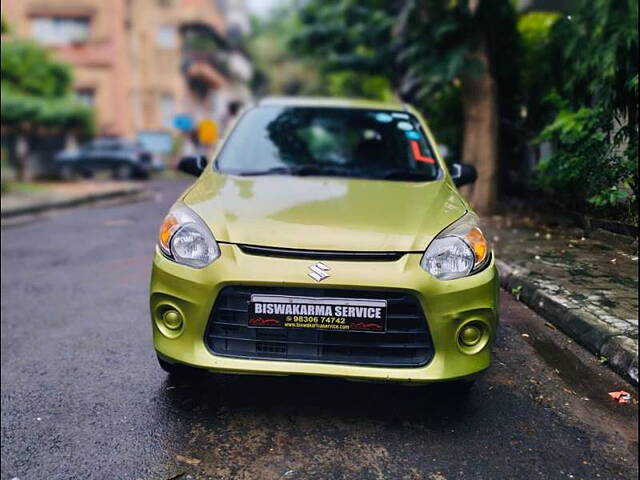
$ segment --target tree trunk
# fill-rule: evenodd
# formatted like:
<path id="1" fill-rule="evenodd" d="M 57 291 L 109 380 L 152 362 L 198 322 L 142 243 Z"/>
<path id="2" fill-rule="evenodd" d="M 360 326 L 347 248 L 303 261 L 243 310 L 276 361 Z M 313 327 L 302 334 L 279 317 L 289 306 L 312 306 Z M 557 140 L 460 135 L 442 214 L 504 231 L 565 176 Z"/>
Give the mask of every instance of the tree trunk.
<path id="1" fill-rule="evenodd" d="M 484 215 L 492 213 L 496 205 L 497 191 L 498 124 L 497 111 L 497 90 L 495 81 L 490 72 L 486 47 L 482 45 L 475 52 L 470 53 L 470 59 L 478 61 L 483 65 L 483 72 L 478 74 L 465 76 L 461 80 L 461 91 L 464 116 L 463 148 L 462 161 L 475 166 L 478 172 L 478 178 L 474 185 L 464 189 L 463 192 L 472 206 L 479 214 Z"/>

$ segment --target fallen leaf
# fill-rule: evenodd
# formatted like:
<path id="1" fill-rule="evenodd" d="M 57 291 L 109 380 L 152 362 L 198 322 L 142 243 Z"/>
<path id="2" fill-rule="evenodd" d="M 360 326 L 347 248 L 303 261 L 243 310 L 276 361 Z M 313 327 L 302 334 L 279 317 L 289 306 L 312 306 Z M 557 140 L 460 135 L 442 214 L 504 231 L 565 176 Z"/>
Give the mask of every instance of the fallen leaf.
<path id="1" fill-rule="evenodd" d="M 618 402 L 616 403 L 626 404 L 631 403 L 631 394 L 623 390 L 619 390 L 621 391 L 608 392 L 610 393 L 608 395 Z"/>
<path id="2" fill-rule="evenodd" d="M 166 479 L 167 480 L 177 480 L 184 476 L 185 472 L 181 472 L 177 474 Z"/>
<path id="3" fill-rule="evenodd" d="M 185 463 L 192 465 L 197 465 L 201 463 L 201 459 L 179 455 L 176 455 L 176 460 Z"/>
<path id="4" fill-rule="evenodd" d="M 554 330 L 558 329 L 552 324 L 548 322 L 544 322 L 546 323 L 544 325 L 549 328 L 553 330 Z"/>

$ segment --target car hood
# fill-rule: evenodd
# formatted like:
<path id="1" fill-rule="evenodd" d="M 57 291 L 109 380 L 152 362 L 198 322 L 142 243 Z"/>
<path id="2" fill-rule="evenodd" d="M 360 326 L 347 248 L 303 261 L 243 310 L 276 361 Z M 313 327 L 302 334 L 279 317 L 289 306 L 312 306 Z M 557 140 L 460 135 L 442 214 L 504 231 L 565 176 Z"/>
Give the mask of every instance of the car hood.
<path id="1" fill-rule="evenodd" d="M 319 177 L 269 176 L 242 177 L 215 173 L 209 169 L 183 196 L 183 202 L 190 207 L 208 224 L 218 241 L 262 246 L 318 250 L 395 252 L 422 251 L 439 232 L 466 212 L 466 206 L 454 188 L 447 181 L 412 182 Z"/>

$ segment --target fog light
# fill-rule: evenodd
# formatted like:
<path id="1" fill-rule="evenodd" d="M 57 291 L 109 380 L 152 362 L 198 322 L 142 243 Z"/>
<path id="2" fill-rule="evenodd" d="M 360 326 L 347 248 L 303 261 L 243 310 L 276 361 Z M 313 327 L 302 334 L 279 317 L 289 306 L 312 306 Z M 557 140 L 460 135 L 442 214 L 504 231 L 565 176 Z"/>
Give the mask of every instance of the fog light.
<path id="1" fill-rule="evenodd" d="M 177 330 L 182 327 L 183 319 L 180 313 L 175 310 L 171 309 L 166 311 L 162 315 L 162 320 L 165 326 L 169 329 L 173 330 Z"/>
<path id="2" fill-rule="evenodd" d="M 466 326 L 460 331 L 459 338 L 462 345 L 470 347 L 475 345 L 479 342 L 482 337 L 482 328 L 476 325 L 472 324 Z"/>

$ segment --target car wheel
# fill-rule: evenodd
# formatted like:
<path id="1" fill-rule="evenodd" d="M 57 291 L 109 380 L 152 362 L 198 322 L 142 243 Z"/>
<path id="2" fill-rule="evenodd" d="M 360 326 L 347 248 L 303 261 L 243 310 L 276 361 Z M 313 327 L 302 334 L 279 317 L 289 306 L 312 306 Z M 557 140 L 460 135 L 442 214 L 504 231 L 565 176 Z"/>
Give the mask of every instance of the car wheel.
<path id="1" fill-rule="evenodd" d="M 171 376 L 178 378 L 191 376 L 197 373 L 198 371 L 197 369 L 180 364 L 169 363 L 158 356 L 158 362 L 161 368 Z"/>
<path id="2" fill-rule="evenodd" d="M 148 171 L 144 171 L 140 170 L 136 175 L 136 178 L 142 180 L 147 180 L 150 178 L 150 174 Z"/>
<path id="3" fill-rule="evenodd" d="M 75 179 L 77 173 L 74 168 L 70 165 L 64 165 L 59 168 L 58 173 L 60 179 L 66 181 L 70 181 Z"/>
<path id="4" fill-rule="evenodd" d="M 132 178 L 134 174 L 133 168 L 127 164 L 123 164 L 116 167 L 113 172 L 113 178 L 115 179 L 124 180 Z"/>

